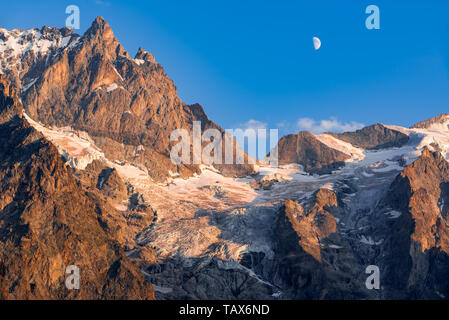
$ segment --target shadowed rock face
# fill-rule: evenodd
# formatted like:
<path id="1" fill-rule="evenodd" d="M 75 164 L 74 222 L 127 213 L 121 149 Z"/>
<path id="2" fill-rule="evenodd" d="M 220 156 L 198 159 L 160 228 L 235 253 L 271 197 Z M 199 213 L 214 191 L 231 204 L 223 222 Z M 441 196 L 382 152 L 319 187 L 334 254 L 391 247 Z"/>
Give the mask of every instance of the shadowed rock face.
<path id="1" fill-rule="evenodd" d="M 374 296 L 364 286 L 363 270 L 347 242 L 342 237 L 333 214 L 343 210 L 339 206 L 336 194 L 327 189 L 320 189 L 315 194 L 311 203 L 307 205 L 308 209 L 296 202 L 288 200 L 281 207 L 275 233 L 275 257 L 273 278 L 275 284 L 279 286 L 286 296 L 290 296 L 295 299 L 366 299 Z M 337 246 L 324 248 L 323 244 L 328 240 Z"/>
<path id="2" fill-rule="evenodd" d="M 344 161 L 350 158 L 349 156 L 337 150 L 331 148 L 321 142 L 310 133 L 311 132 L 300 132 L 296 135 L 288 135 L 281 138 L 278 144 L 279 163 L 281 164 L 296 163 L 301 164 L 306 172 L 323 174 L 328 173 L 344 165 Z"/>
<path id="3" fill-rule="evenodd" d="M 381 124 L 376 124 L 374 125 L 368 126 L 354 132 L 347 132 L 339 134 L 333 133 L 328 133 L 336 138 L 352 144 L 352 145 L 369 150 L 374 149 L 379 149 L 395 147 L 400 147 L 408 142 L 408 136 L 398 131 L 390 129 L 386 127 Z"/>
<path id="4" fill-rule="evenodd" d="M 170 161 L 170 151 L 171 147 L 170 136 L 173 130 L 182 128 L 192 131 L 193 121 L 202 121 L 202 127 L 216 128 L 223 132 L 221 128 L 208 119 L 200 105 L 187 106 L 177 95 L 177 90 L 173 82 L 150 53 L 140 49 L 133 60 L 115 37 L 111 27 L 99 16 L 82 37 L 73 36 L 67 47 L 55 49 L 42 58 L 30 59 L 21 73 L 14 68 L 6 73 L 21 89 L 21 96 L 25 110 L 30 117 L 46 125 L 62 126 L 70 126 L 89 133 L 107 157 L 145 166 L 154 180 L 162 181 L 166 179 L 169 170 L 184 177 L 198 173 L 198 166 L 190 165 L 181 165 L 177 166 Z M 233 176 L 244 176 L 253 172 L 252 166 L 247 165 L 219 166 L 225 174 Z M 48 36 L 61 37 L 61 31 L 56 29 Z M 142 151 L 136 157 L 136 151 L 139 147 Z"/>
<path id="5" fill-rule="evenodd" d="M 389 192 L 382 205 L 390 207 L 402 213 L 400 217 L 393 222 L 388 224 L 384 232 L 388 235 L 384 248 L 386 255 L 381 261 L 385 273 L 384 284 L 389 288 L 391 296 L 405 298 L 441 299 L 441 295 L 448 296 L 449 292 L 449 281 L 447 275 L 449 271 L 449 229 L 447 217 L 449 208 L 449 165 L 439 152 L 432 152 L 426 148 L 415 162 L 405 168 L 403 172 L 398 176 L 391 186 Z"/>
<path id="6" fill-rule="evenodd" d="M 102 208 L 102 210 L 97 210 L 98 220 L 101 226 L 108 235 L 113 235 L 120 245 L 127 253 L 132 262 L 137 265 L 143 259 L 148 262 L 153 262 L 156 258 L 156 254 L 151 246 L 139 246 L 136 239 L 141 232 L 152 227 L 157 220 L 157 213 L 150 206 L 147 199 L 137 192 L 131 184 L 125 183 L 119 175 L 116 169 L 108 167 L 100 161 L 95 160 L 84 169 L 75 171 L 75 175 L 86 191 L 86 195 L 94 202 L 96 208 Z"/>
<path id="7" fill-rule="evenodd" d="M 138 268 L 131 264 L 117 241 L 105 232 L 99 222 L 99 217 L 106 209 L 86 194 L 86 190 L 75 179 L 70 168 L 65 165 L 55 147 L 27 123 L 20 113 L 22 108 L 18 103 L 14 91 L 2 76 L 0 82 L 0 271 L 0 299 L 154 299 L 153 287 L 146 281 Z M 69 290 L 65 288 L 66 268 L 71 265 L 77 265 L 80 270 L 80 290 Z"/>
<path id="8" fill-rule="evenodd" d="M 336 196 L 330 191 L 326 189 L 320 189 L 316 195 L 316 201 L 312 208 L 305 212 L 302 206 L 288 199 L 285 204 L 285 214 L 296 233 L 300 239 L 299 241 L 302 248 L 308 253 L 314 257 L 317 261 L 321 262 L 321 256 L 319 239 L 327 238 L 328 236 L 336 231 L 336 222 L 334 217 L 323 208 L 326 207 L 330 207 L 337 206 Z"/>

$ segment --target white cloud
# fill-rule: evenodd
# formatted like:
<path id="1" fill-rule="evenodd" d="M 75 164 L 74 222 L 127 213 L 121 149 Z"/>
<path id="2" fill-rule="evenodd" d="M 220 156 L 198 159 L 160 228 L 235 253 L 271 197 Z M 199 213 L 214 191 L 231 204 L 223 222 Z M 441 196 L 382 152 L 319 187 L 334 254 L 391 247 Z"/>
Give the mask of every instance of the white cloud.
<path id="1" fill-rule="evenodd" d="M 365 126 L 361 123 L 355 122 L 354 121 L 345 123 L 339 122 L 336 118 L 332 117 L 330 119 L 317 121 L 313 119 L 309 118 L 302 118 L 298 119 L 297 124 L 297 128 L 301 131 L 309 131 L 315 134 L 320 134 L 326 132 L 343 132 L 354 131 L 362 128 Z"/>
<path id="2" fill-rule="evenodd" d="M 265 157 L 267 153 L 267 149 L 270 146 L 265 146 L 265 148 L 261 148 L 259 144 L 260 141 L 267 141 L 269 132 L 267 133 L 268 124 L 264 122 L 255 119 L 251 119 L 245 122 L 237 124 L 233 129 L 234 130 L 241 129 L 248 139 L 248 141 L 240 145 L 249 155 L 257 159 L 261 159 Z M 233 135 L 237 138 L 235 130 Z M 251 143 L 255 141 L 255 144 Z M 236 142 L 239 143 L 239 140 Z"/>
<path id="3" fill-rule="evenodd" d="M 239 124 L 234 128 L 237 129 L 241 129 L 244 131 L 247 129 L 252 129 L 256 131 L 258 130 L 256 129 L 266 129 L 268 124 L 257 120 L 251 119 L 247 121 L 247 122 Z"/>
<path id="4" fill-rule="evenodd" d="M 98 5 L 109 6 L 110 4 L 110 2 L 101 0 L 97 0 L 96 3 Z"/>
<path id="5" fill-rule="evenodd" d="M 267 135 L 267 123 L 252 119 L 251 119 L 247 121 L 248 122 L 237 124 L 233 129 L 235 130 L 240 129 L 246 134 L 248 138 L 256 138 L 260 137 L 262 139 L 266 139 Z"/>

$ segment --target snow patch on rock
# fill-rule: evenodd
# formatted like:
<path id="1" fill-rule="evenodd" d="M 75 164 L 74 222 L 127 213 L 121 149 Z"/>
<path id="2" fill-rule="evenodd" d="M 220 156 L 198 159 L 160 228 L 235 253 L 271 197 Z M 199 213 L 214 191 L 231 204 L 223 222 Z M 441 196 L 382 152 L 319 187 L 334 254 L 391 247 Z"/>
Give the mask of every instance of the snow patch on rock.
<path id="1" fill-rule="evenodd" d="M 34 128 L 40 132 L 56 146 L 61 155 L 62 155 L 66 158 L 69 165 L 74 168 L 84 170 L 88 164 L 97 159 L 104 159 L 104 153 L 99 150 L 86 132 L 78 131 L 74 130 L 70 127 L 58 128 L 50 129 L 37 122 L 32 119 L 25 113 L 24 114 L 26 119 Z"/>

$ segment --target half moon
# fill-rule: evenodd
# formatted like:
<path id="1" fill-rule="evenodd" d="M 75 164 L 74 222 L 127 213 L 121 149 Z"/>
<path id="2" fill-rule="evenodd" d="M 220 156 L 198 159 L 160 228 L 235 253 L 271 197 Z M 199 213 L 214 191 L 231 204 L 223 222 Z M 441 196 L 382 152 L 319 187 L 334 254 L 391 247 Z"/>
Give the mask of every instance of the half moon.
<path id="1" fill-rule="evenodd" d="M 316 50 L 320 49 L 321 45 L 321 40 L 319 38 L 315 37 L 313 37 L 313 43 L 315 50 Z"/>

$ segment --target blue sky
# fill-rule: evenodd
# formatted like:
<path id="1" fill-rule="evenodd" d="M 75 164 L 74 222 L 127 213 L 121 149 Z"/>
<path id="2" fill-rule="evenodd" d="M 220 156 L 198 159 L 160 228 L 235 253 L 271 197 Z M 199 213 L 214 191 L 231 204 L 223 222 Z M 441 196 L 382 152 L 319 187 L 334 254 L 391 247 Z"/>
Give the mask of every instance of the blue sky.
<path id="1" fill-rule="evenodd" d="M 360 1 L 356 0 L 274 1 L 213 1 L 115 1 L 111 0 L 31 1 L 11 1 L 2 6 L 0 25 L 9 29 L 39 27 L 46 25 L 63 27 L 66 19 L 65 8 L 71 4 L 79 5 L 81 13 L 81 34 L 88 28 L 95 17 L 101 15 L 108 21 L 118 39 L 133 56 L 140 46 L 153 53 L 177 86 L 179 95 L 185 102 L 202 104 L 210 118 L 225 128 L 250 125 L 281 129 L 281 134 L 298 131 L 298 119 L 303 126 L 320 131 L 320 120 L 331 120 L 322 124 L 337 129 L 350 128 L 359 123 L 366 125 L 379 122 L 406 126 L 444 112 L 449 112 L 449 0 L 409 1 L 387 0 Z M 365 26 L 365 8 L 372 3 L 380 8 L 380 30 L 367 30 Z M 323 43 L 320 50 L 315 51 L 312 44 L 312 36 L 318 36 Z"/>

